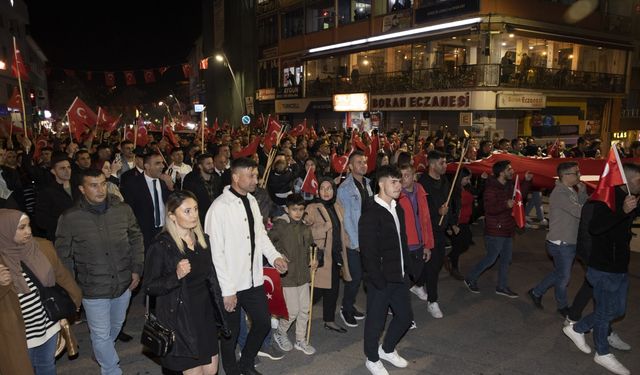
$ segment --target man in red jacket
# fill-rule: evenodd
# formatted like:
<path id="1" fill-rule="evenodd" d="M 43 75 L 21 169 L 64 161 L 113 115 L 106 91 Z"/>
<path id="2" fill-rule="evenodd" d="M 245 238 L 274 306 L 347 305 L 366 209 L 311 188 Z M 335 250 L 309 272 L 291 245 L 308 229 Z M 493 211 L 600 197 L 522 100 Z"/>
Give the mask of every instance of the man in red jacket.
<path id="1" fill-rule="evenodd" d="M 409 290 L 422 300 L 427 302 L 428 296 L 424 287 L 426 279 L 424 271 L 424 265 L 430 258 L 431 254 L 431 250 L 434 246 L 433 232 L 427 198 L 427 194 L 422 186 L 415 182 L 415 173 L 412 164 L 404 164 L 399 167 L 402 174 L 401 185 L 402 183 L 402 190 L 398 202 L 404 211 L 405 223 L 406 223 L 405 232 L 407 236 L 410 258 L 410 277 L 414 285 Z"/>
<path id="2" fill-rule="evenodd" d="M 485 221 L 485 246 L 487 254 L 472 270 L 470 274 L 465 278 L 464 283 L 471 292 L 479 293 L 477 281 L 481 274 L 496 262 L 497 258 L 500 257 L 499 273 L 496 294 L 505 296 L 509 298 L 517 298 L 518 294 L 512 291 L 508 286 L 508 270 L 512 257 L 512 238 L 515 232 L 516 223 L 511 214 L 514 203 L 513 196 L 514 184 L 512 180 L 514 172 L 509 160 L 502 160 L 495 163 L 492 168 L 494 176 L 487 181 L 484 193 Z M 526 171 L 525 179 L 520 186 L 523 197 L 527 195 L 533 175 Z"/>

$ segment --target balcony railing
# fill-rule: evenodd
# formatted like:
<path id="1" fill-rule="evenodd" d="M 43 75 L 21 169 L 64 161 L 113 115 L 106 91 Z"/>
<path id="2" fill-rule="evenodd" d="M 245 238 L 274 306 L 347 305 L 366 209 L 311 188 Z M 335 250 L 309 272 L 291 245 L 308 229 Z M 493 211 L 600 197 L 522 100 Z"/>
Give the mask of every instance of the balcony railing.
<path id="1" fill-rule="evenodd" d="M 330 96 L 335 93 L 362 92 L 368 92 L 374 94 L 383 94 L 403 92 L 412 92 L 466 88 L 496 87 L 514 89 L 521 88 L 525 89 L 582 91 L 612 93 L 625 93 L 625 76 L 613 74 L 535 67 L 529 68 L 525 73 L 517 65 L 502 66 L 498 64 L 479 64 L 458 66 L 448 70 L 438 68 L 363 75 L 353 75 L 346 77 L 328 78 L 323 80 L 307 81 L 307 97 Z"/>

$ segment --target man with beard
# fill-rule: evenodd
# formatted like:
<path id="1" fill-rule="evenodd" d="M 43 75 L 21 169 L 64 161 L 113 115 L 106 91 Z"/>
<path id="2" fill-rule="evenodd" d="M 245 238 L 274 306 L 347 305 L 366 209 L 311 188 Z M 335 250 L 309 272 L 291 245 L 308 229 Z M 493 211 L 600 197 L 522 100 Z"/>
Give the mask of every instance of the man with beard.
<path id="1" fill-rule="evenodd" d="M 191 172 L 186 175 L 183 182 L 183 188 L 192 192 L 196 196 L 198 204 L 201 223 L 203 226 L 207 211 L 212 202 L 219 196 L 222 191 L 222 181 L 221 177 L 215 174 L 213 156 L 210 154 L 202 154 L 197 157 L 197 167 Z"/>

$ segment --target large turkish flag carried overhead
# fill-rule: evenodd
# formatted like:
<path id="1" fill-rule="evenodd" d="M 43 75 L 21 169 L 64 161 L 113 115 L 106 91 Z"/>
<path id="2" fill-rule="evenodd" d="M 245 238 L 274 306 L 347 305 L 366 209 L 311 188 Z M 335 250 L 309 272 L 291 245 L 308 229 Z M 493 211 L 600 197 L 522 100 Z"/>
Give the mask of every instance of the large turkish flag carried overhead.
<path id="1" fill-rule="evenodd" d="M 67 111 L 70 131 L 75 135 L 76 140 L 81 141 L 81 137 L 87 127 L 88 129 L 97 123 L 97 115 L 78 97 L 76 97 Z"/>

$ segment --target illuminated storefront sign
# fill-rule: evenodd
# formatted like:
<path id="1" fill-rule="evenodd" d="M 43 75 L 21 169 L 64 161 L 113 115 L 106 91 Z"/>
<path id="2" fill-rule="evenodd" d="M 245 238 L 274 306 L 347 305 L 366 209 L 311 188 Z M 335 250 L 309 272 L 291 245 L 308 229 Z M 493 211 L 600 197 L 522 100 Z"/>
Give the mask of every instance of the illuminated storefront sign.
<path id="1" fill-rule="evenodd" d="M 541 94 L 531 93 L 497 93 L 497 102 L 496 104 L 497 108 L 546 108 L 546 99 L 545 95 Z"/>
<path id="2" fill-rule="evenodd" d="M 470 108 L 471 104 L 471 96 L 469 92 L 443 92 L 441 93 L 435 92 L 433 93 L 423 93 L 390 95 L 373 95 L 371 98 L 371 110 L 388 110 L 397 111 L 423 109 L 434 110 L 466 110 Z"/>
<path id="3" fill-rule="evenodd" d="M 368 111 L 369 107 L 369 99 L 368 94 L 364 93 L 356 93 L 354 94 L 338 94 L 333 96 L 333 110 L 337 112 L 350 112 L 348 111 L 357 112 Z"/>

